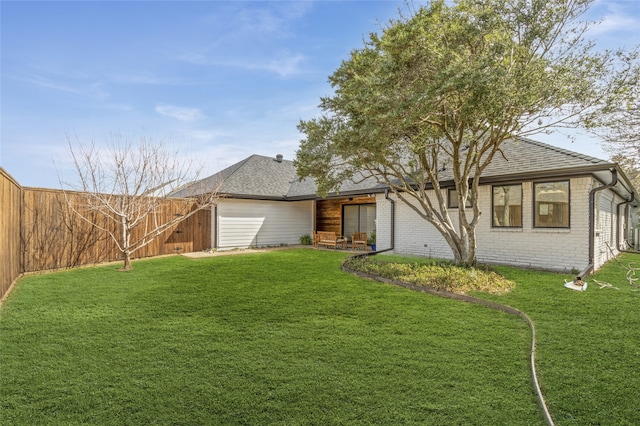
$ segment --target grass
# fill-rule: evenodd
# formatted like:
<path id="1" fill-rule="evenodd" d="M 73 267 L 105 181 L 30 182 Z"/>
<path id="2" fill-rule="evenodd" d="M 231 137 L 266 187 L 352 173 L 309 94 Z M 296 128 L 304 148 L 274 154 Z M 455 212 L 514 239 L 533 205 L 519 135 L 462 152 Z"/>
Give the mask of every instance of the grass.
<path id="1" fill-rule="evenodd" d="M 486 294 L 486 298 L 508 304 L 526 312 L 535 323 L 538 335 L 537 363 L 541 377 L 541 384 L 551 412 L 557 424 L 620 425 L 640 425 L 640 407 L 638 403 L 640 392 L 640 289 L 632 287 L 625 278 L 626 271 L 616 262 L 611 262 L 586 282 L 590 285 L 586 292 L 577 292 L 563 288 L 561 279 L 568 277 L 555 274 L 532 272 L 503 267 L 497 269 L 501 274 L 518 283 L 514 291 L 498 298 Z M 620 258 L 623 263 L 635 262 L 635 266 L 640 266 L 640 254 L 626 254 Z M 592 278 L 610 283 L 619 289 L 600 288 L 593 282 Z"/>
<path id="2" fill-rule="evenodd" d="M 538 374 L 548 407 L 557 425 L 640 425 L 640 411 L 637 397 L 640 393 L 640 288 L 632 287 L 625 277 L 627 271 L 622 265 L 640 266 L 640 254 L 626 254 L 619 258 L 620 262 L 612 261 L 592 277 L 586 278 L 589 286 L 586 292 L 577 292 L 563 288 L 564 281 L 573 278 L 566 275 L 504 267 L 492 268 L 506 278 L 518 284 L 512 292 L 499 295 L 477 292 L 471 294 L 519 309 L 527 314 L 535 323 L 537 335 L 537 350 L 536 354 Z M 385 261 L 396 263 L 418 263 L 433 265 L 434 259 L 417 259 L 412 257 L 390 256 Z M 618 289 L 600 288 L 592 279 L 611 284 Z"/>
<path id="3" fill-rule="evenodd" d="M 175 424 L 278 424 L 282 425 L 401 424 L 542 424 L 527 368 L 529 330 L 520 320 L 476 306 L 430 296 L 353 277 L 340 270 L 343 254 L 302 249 L 194 260 L 175 257 L 136 262 L 131 273 L 116 272 L 117 266 L 83 269 L 23 278 L 1 309 L 0 397 L 2 424 Z"/>
<path id="4" fill-rule="evenodd" d="M 0 424 L 55 424 L 225 424 L 336 425 L 347 424 L 543 424 L 533 393 L 528 364 L 529 330 L 520 319 L 493 310 L 360 279 L 340 271 L 341 253 L 300 249 L 193 260 L 177 256 L 136 262 L 131 273 L 117 272 L 117 265 L 24 277 L 0 310 Z M 538 371 L 545 396 L 556 424 L 640 424 L 637 397 L 640 393 L 640 313 L 640 294 L 625 284 L 623 271 L 612 263 L 596 277 L 620 288 L 599 290 L 592 283 L 584 294 L 563 288 L 566 276 L 501 267 L 498 272 L 518 284 L 511 292 L 503 295 L 475 294 L 523 310 L 535 321 L 538 335 Z"/>

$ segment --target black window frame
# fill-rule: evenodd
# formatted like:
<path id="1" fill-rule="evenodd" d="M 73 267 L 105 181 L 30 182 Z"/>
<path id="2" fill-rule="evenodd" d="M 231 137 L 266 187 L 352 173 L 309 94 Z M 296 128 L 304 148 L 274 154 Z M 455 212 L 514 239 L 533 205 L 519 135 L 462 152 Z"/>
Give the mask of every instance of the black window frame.
<path id="1" fill-rule="evenodd" d="M 362 225 L 360 219 L 361 215 L 360 214 L 360 210 L 361 206 L 373 206 L 376 210 L 376 219 L 377 217 L 377 203 L 373 202 L 374 203 L 355 203 L 351 204 L 347 203 L 341 205 L 341 234 L 349 238 L 352 236 L 350 235 L 345 235 L 345 219 L 344 221 L 345 213 L 345 207 L 350 206 L 358 206 L 358 232 L 367 232 L 362 230 Z M 367 237 L 369 238 L 371 233 L 368 231 Z M 371 232 L 375 233 L 376 231 L 375 229 Z M 375 227 L 375 222 L 374 225 Z"/>
<path id="2" fill-rule="evenodd" d="M 491 185 L 491 227 L 499 229 L 521 229 L 523 228 L 524 208 L 523 210 L 524 202 L 524 193 L 522 181 L 517 183 L 512 183 L 496 185 Z M 520 225 L 504 225 L 496 224 L 495 222 L 494 207 L 495 209 L 494 198 L 494 189 L 502 187 L 515 187 L 520 186 Z"/>
<path id="3" fill-rule="evenodd" d="M 454 188 L 447 188 L 447 208 L 452 209 L 458 209 L 457 200 L 457 190 Z M 466 201 L 465 209 L 471 208 L 474 206 L 471 202 L 471 197 L 468 197 Z M 456 206 L 452 205 L 452 200 L 456 200 Z M 455 193 L 456 195 L 454 196 L 451 195 Z"/>
<path id="4" fill-rule="evenodd" d="M 539 181 L 533 182 L 532 189 L 533 204 L 532 205 L 532 224 L 533 228 L 540 229 L 571 229 L 571 186 L 570 179 L 560 179 L 558 180 L 551 180 Z M 536 185 L 553 184 L 557 184 L 560 183 L 567 183 L 567 220 L 566 218 L 567 225 L 556 226 L 542 225 L 538 224 L 537 217 L 537 209 L 538 209 L 536 197 L 537 192 Z"/>

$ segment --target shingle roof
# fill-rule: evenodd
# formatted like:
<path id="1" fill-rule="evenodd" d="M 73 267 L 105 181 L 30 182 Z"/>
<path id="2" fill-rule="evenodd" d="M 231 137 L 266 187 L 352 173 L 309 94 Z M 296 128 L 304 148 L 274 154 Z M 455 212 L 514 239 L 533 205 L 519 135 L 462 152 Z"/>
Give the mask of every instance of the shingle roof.
<path id="1" fill-rule="evenodd" d="M 528 174 L 540 172 L 597 167 L 601 166 L 605 169 L 612 166 L 610 162 L 547 144 L 532 140 L 522 138 L 518 140 L 508 140 L 501 145 L 504 157 L 498 153 L 482 175 L 486 178 L 516 174 Z"/>
<path id="2" fill-rule="evenodd" d="M 240 198 L 279 199 L 307 199 L 316 197 L 316 186 L 313 179 L 306 178 L 299 182 L 293 161 L 285 160 L 278 161 L 274 158 L 257 155 L 253 155 L 207 178 L 203 179 L 176 193 L 175 196 L 188 196 L 210 191 L 222 182 L 219 193 Z M 565 171 L 581 171 L 606 170 L 614 165 L 610 162 L 529 139 L 519 139 L 518 141 L 510 140 L 502 144 L 502 155 L 498 153 L 483 174 L 483 180 L 487 181 L 517 176 L 555 174 Z M 345 182 L 340 189 L 341 194 L 353 193 L 382 192 L 386 187 L 372 178 L 359 183 Z M 451 179 L 450 169 L 441 174 L 443 180 Z"/>
<path id="3" fill-rule="evenodd" d="M 293 183 L 298 180 L 296 171 L 292 161 L 286 160 L 279 161 L 271 157 L 253 155 L 213 175 L 194 183 L 191 188 L 187 188 L 173 195 L 178 196 L 195 195 L 210 191 L 220 185 L 219 192 L 226 195 L 270 199 L 268 198 L 281 199 L 286 197 Z"/>

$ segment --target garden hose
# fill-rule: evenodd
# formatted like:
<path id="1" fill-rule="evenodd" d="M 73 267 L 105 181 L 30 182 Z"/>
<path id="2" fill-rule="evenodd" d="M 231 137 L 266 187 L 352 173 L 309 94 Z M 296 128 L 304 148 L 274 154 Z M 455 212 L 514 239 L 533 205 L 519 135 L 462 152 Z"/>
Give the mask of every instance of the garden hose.
<path id="1" fill-rule="evenodd" d="M 471 296 L 452 293 L 427 287 L 419 286 L 407 283 L 353 270 L 345 266 L 343 262 L 341 267 L 344 271 L 361 277 L 370 279 L 385 283 L 403 287 L 411 290 L 425 292 L 433 295 L 480 305 L 520 317 L 527 323 L 531 331 L 532 338 L 530 354 L 530 365 L 533 383 L 538 403 L 546 422 L 550 426 L 554 426 L 554 423 L 544 399 L 537 375 L 535 364 L 536 340 L 535 326 L 531 319 L 523 312 L 509 306 L 496 303 Z M 378 251 L 359 254 L 351 257 L 366 257 L 377 254 L 383 251 Z"/>

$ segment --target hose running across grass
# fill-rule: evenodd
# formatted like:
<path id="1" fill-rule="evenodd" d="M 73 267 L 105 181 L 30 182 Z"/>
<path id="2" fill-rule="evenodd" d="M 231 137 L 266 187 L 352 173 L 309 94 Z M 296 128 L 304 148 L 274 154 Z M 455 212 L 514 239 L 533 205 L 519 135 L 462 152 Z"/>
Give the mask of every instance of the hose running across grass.
<path id="1" fill-rule="evenodd" d="M 554 426 L 554 423 L 546 404 L 539 383 L 535 365 L 536 337 L 535 326 L 531 319 L 523 312 L 509 306 L 492 302 L 471 296 L 457 294 L 449 292 L 407 283 L 353 270 L 345 266 L 343 261 L 342 269 L 347 272 L 365 278 L 372 279 L 377 281 L 431 294 L 442 297 L 477 304 L 520 317 L 527 323 L 531 331 L 532 339 L 530 355 L 530 363 L 532 378 L 537 399 L 541 410 L 546 421 L 549 426 Z M 381 252 L 369 252 L 367 253 L 359 254 L 352 257 L 362 257 L 374 255 Z"/>

